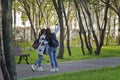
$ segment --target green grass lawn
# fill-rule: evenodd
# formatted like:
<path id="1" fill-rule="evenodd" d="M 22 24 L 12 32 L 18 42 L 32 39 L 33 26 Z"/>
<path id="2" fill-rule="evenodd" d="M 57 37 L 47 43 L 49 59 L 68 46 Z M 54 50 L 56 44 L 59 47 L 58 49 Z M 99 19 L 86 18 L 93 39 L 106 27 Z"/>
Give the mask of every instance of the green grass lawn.
<path id="1" fill-rule="evenodd" d="M 42 77 L 31 78 L 27 79 L 24 80 L 119 80 L 120 72 L 120 66 L 116 67 L 113 67 L 115 68 L 110 67 L 100 68 L 102 69 L 87 70 L 74 72 L 68 73 L 64 73 L 55 75 L 51 75 Z M 64 61 L 71 61 L 76 60 L 91 59 L 101 58 L 112 57 L 120 57 L 120 46 L 103 46 L 103 48 L 102 48 L 100 56 L 90 55 L 87 54 L 87 50 L 85 48 L 86 55 L 84 55 L 86 56 L 82 55 L 81 48 L 79 47 L 75 47 L 71 48 L 72 54 L 72 56 L 69 56 L 66 48 L 65 47 L 64 57 L 63 59 L 59 59 L 58 58 L 59 62 Z M 25 50 L 22 52 L 26 53 L 30 53 L 29 61 L 32 65 L 37 58 L 37 55 L 35 50 Z M 45 63 L 47 63 L 47 61 L 49 58 L 49 56 L 48 55 L 44 55 L 43 57 L 44 59 L 42 61 L 43 65 Z M 24 64 L 25 62 L 26 61 L 21 62 Z M 16 61 L 18 60 L 16 57 Z"/>
<path id="2" fill-rule="evenodd" d="M 120 66 L 116 67 L 113 68 L 111 67 L 100 68 L 102 69 L 88 70 L 80 71 L 68 73 L 64 73 L 55 75 L 51 75 L 42 77 L 31 78 L 27 79 L 24 80 L 120 80 L 119 78 L 120 76 Z"/>
<path id="3" fill-rule="evenodd" d="M 101 49 L 101 54 L 99 56 L 95 56 L 93 52 L 93 55 L 89 55 L 86 53 L 88 53 L 86 49 L 85 48 L 86 55 L 85 56 L 83 55 L 82 54 L 81 48 L 79 47 L 73 47 L 71 48 L 72 56 L 69 56 L 68 53 L 67 49 L 65 48 L 64 54 L 64 58 L 62 59 L 58 59 L 59 62 L 64 61 L 78 60 L 85 59 L 90 59 L 101 58 L 112 57 L 116 57 L 120 56 L 120 46 L 103 46 L 102 51 Z M 30 64 L 35 63 L 33 62 L 37 59 L 37 55 L 35 50 L 24 50 L 23 53 L 29 53 L 30 54 L 29 61 Z M 42 63 L 47 63 L 47 60 L 49 60 L 49 56 L 47 55 L 43 55 L 43 58 Z M 14 57 L 16 58 L 16 61 L 18 61 L 18 57 Z M 23 59 L 22 63 L 24 64 L 25 62 Z"/>

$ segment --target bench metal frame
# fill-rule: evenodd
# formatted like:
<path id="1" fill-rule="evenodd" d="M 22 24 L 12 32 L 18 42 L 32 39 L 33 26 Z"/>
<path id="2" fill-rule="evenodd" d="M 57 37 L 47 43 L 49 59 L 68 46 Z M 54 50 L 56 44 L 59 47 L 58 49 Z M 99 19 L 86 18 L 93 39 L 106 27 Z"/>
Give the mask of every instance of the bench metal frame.
<path id="1" fill-rule="evenodd" d="M 30 54 L 23 54 L 21 48 L 18 46 L 14 46 L 12 50 L 12 51 L 14 55 L 15 56 L 19 56 L 19 59 L 18 64 L 20 64 L 23 59 L 25 60 L 27 64 L 29 64 L 28 60 L 28 56 L 29 58 Z"/>

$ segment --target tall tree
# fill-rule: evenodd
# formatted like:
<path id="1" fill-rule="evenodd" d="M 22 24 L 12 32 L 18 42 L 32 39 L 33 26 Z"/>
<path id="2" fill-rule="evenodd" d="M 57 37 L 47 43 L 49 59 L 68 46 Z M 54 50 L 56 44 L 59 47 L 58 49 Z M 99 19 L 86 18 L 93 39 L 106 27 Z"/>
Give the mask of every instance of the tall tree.
<path id="1" fill-rule="evenodd" d="M 56 2 L 56 0 L 52 0 L 53 3 L 58 16 L 60 27 L 60 47 L 59 51 L 58 58 L 63 58 L 64 50 L 64 39 L 63 41 L 64 36 L 64 32 L 63 21 L 62 8 L 61 4 L 61 0 L 57 0 Z"/>
<path id="2" fill-rule="evenodd" d="M 2 26 L 3 40 L 3 45 L 5 46 L 3 46 L 5 58 L 7 69 L 10 76 L 10 79 L 7 80 L 17 80 L 16 66 L 15 63 L 14 57 L 12 53 L 12 45 L 13 47 L 12 42 L 13 44 L 12 39 L 12 0 L 3 0 L 1 1 L 2 7 Z"/>
<path id="3" fill-rule="evenodd" d="M 3 40 L 2 27 L 2 10 L 1 6 L 2 8 L 1 4 L 1 0 L 0 1 L 0 65 L 3 76 L 3 79 L 6 80 L 10 80 L 10 76 L 6 66 L 5 58 L 4 53 L 3 44 Z"/>
<path id="4" fill-rule="evenodd" d="M 84 16 L 85 23 L 84 27 L 85 25 L 87 27 L 85 31 L 84 29 L 84 34 L 83 32 L 84 36 L 86 47 L 87 48 L 90 55 L 91 55 L 93 50 L 92 47 L 91 42 L 91 38 L 90 40 L 91 35 L 89 26 L 87 22 L 87 18 L 84 11 L 83 12 L 83 8 L 82 5 L 80 5 L 83 16 Z"/>
<path id="5" fill-rule="evenodd" d="M 37 38 L 36 34 L 37 34 L 35 30 L 34 25 L 32 20 L 31 9 L 31 5 L 32 1 L 26 0 L 20 0 L 19 3 L 20 1 L 21 5 L 24 9 L 28 17 L 29 21 L 31 25 L 31 28 L 33 32 L 35 40 Z M 33 10 L 33 12 L 34 12 L 34 11 Z"/>
<path id="6" fill-rule="evenodd" d="M 107 31 L 106 35 L 107 33 L 106 38 L 106 46 L 109 45 L 109 39 L 111 31 L 111 24 L 110 26 L 111 22 L 111 14 L 110 13 L 111 13 L 109 9 L 109 16 L 108 21 Z"/>
<path id="7" fill-rule="evenodd" d="M 96 55 L 100 55 L 100 52 L 104 42 L 104 38 L 106 29 L 107 19 L 107 13 L 108 15 L 107 11 L 108 13 L 108 7 L 110 0 L 105 0 L 106 4 L 105 5 L 104 13 L 103 22 L 99 32 L 100 32 L 100 36 L 98 38 L 96 35 L 95 31 L 93 27 L 93 23 L 90 11 L 88 8 L 87 2 L 81 0 L 82 3 L 85 11 L 88 17 L 89 23 L 89 25 L 92 31 L 93 37 L 95 41 L 96 47 L 95 53 Z M 100 39 L 100 40 L 99 41 L 99 39 Z"/>
<path id="8" fill-rule="evenodd" d="M 14 0 L 13 5 L 14 3 L 14 29 L 13 27 L 14 31 L 16 27 L 16 0 Z"/>
<path id="9" fill-rule="evenodd" d="M 91 33 L 90 35 L 90 30 L 87 23 L 87 19 L 86 21 L 87 18 L 83 9 L 82 4 L 82 0 L 79 1 L 81 10 L 80 12 L 80 9 L 78 9 L 79 11 L 78 10 L 79 14 L 78 12 L 80 23 L 82 24 L 78 25 L 81 27 L 81 31 L 84 37 L 84 41 L 89 54 L 92 54 L 92 46 L 90 41 L 90 37 Z M 82 17 L 83 19 L 82 14 L 84 17 L 85 23 L 87 28 L 86 29 L 84 24 L 83 26 L 83 22 Z M 79 13 L 82 12 L 84 14 Z M 88 32 L 88 36 L 87 34 Z M 78 8 L 79 8 L 79 7 L 78 6 Z"/>
<path id="10" fill-rule="evenodd" d="M 70 42 L 70 32 L 68 22 L 68 21 L 69 16 L 68 18 L 66 14 L 65 10 L 66 12 L 64 5 L 63 0 L 61 0 L 62 2 L 61 1 L 62 5 L 62 8 L 64 15 L 65 20 L 67 28 L 67 47 L 69 54 L 70 57 L 71 55 Z M 70 5 L 70 1 L 69 3 L 68 6 L 69 4 L 68 11 L 68 17 L 69 15 L 70 10 L 69 12 Z"/>
<path id="11" fill-rule="evenodd" d="M 111 5 L 109 2 L 109 5 L 108 5 L 110 9 L 112 9 L 118 16 L 118 26 L 119 24 L 118 31 L 118 45 L 120 45 L 120 1 L 118 0 L 109 0 L 111 1 Z M 104 3 L 106 4 L 108 3 L 103 0 L 100 0 Z"/>
<path id="12" fill-rule="evenodd" d="M 104 12 L 103 25 L 101 29 L 102 29 L 102 31 L 100 36 L 100 40 L 99 47 L 95 50 L 97 51 L 95 51 L 97 55 L 99 55 L 104 42 L 105 33 L 107 24 L 107 19 L 108 15 L 107 17 L 108 13 L 108 8 L 110 7 L 108 7 L 110 0 L 106 0 L 105 8 Z"/>
<path id="13" fill-rule="evenodd" d="M 84 31 L 83 25 L 80 13 L 80 9 L 79 8 L 76 0 L 74 0 L 74 3 L 76 7 L 78 15 L 78 20 L 79 26 L 80 32 L 79 30 L 79 35 L 81 42 L 81 47 L 83 55 L 85 55 L 84 44 L 82 36 L 82 34 Z"/>

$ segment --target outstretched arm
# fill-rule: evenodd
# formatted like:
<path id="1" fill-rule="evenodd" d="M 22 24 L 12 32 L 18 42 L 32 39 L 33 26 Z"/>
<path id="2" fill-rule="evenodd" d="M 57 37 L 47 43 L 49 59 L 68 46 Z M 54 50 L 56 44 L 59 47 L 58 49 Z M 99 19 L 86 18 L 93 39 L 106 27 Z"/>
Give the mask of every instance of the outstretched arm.
<path id="1" fill-rule="evenodd" d="M 57 32 L 58 32 L 60 28 L 60 24 L 58 24 L 56 29 L 55 29 L 54 33 L 57 34 Z"/>

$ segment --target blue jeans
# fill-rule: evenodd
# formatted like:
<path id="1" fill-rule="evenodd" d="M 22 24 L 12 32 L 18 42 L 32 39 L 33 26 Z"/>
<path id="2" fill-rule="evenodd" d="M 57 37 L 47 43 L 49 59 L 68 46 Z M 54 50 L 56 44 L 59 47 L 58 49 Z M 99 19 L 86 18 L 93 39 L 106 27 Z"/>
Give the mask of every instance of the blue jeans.
<path id="1" fill-rule="evenodd" d="M 34 64 L 38 66 L 39 68 L 41 66 L 42 56 L 43 55 L 38 54 L 38 58 Z"/>
<path id="2" fill-rule="evenodd" d="M 57 49 L 58 48 L 49 47 L 51 46 L 47 45 L 46 48 L 47 51 L 45 51 L 49 54 L 51 63 L 51 67 L 54 68 L 58 68 L 58 63 L 56 55 Z"/>

